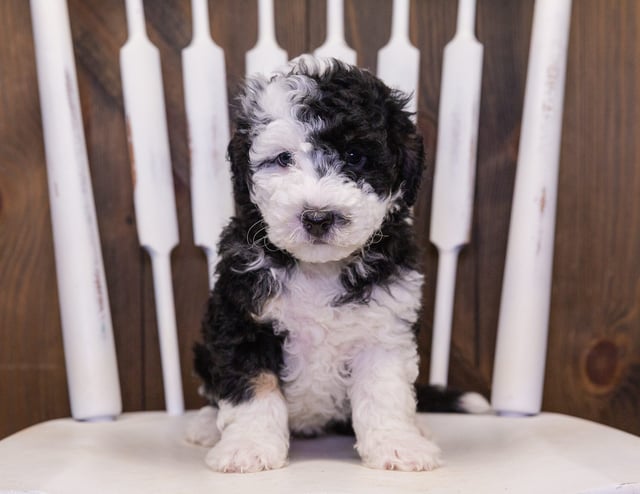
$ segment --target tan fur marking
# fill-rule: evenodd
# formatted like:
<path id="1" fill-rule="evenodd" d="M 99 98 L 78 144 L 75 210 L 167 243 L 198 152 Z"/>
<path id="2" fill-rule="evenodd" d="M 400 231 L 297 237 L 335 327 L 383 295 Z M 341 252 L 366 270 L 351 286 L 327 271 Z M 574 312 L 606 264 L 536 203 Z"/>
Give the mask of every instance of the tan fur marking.
<path id="1" fill-rule="evenodd" d="M 253 387 L 256 397 L 261 397 L 278 390 L 278 379 L 274 374 L 265 372 L 260 374 L 252 380 Z"/>

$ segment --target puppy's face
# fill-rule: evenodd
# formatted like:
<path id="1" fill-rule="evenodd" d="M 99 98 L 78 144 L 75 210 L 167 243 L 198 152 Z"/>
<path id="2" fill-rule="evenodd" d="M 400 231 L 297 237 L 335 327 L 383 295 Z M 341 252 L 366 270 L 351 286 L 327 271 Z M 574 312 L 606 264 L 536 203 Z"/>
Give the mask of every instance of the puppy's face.
<path id="1" fill-rule="evenodd" d="M 422 168 L 422 144 L 407 113 L 403 111 L 404 99 L 367 72 L 332 61 L 304 57 L 292 63 L 289 72 L 277 75 L 270 80 L 260 78 L 249 80 L 242 102 L 242 112 L 230 150 L 237 198 L 240 202 L 248 198 L 259 210 L 265 223 L 255 227 L 255 234 L 263 229 L 271 243 L 302 261 L 317 263 L 344 259 L 376 239 L 385 218 L 392 209 L 410 206 L 414 202 Z"/>

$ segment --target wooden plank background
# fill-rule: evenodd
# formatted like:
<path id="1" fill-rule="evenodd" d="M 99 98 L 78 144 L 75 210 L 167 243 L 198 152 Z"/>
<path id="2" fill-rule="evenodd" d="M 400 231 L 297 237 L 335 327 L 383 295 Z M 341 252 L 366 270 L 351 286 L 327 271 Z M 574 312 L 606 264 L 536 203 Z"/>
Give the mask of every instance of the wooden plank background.
<path id="1" fill-rule="evenodd" d="M 578 415 L 640 434 L 640 149 L 640 0 L 575 0 L 573 10 L 560 175 L 556 249 L 544 409 Z M 25 0 L 0 0 L 0 437 L 41 420 L 69 415 L 63 356 L 29 5 Z M 150 263 L 137 244 L 117 53 L 127 37 L 123 0 L 69 0 L 83 115 L 115 333 L 125 411 L 163 408 Z M 489 394 L 505 250 L 515 170 L 533 4 L 532 0 L 479 0 L 477 31 L 485 51 L 473 241 L 462 253 L 459 266 L 450 383 Z M 174 283 L 186 403 L 191 408 L 201 404 L 191 372 L 190 348 L 197 335 L 207 293 L 206 260 L 192 242 L 188 162 L 180 56 L 191 37 L 190 6 L 188 0 L 147 1 L 145 6 L 150 37 L 161 51 L 181 243 L 173 253 Z M 437 258 L 428 241 L 430 203 L 443 47 L 454 33 L 457 3 L 450 0 L 412 0 L 411 38 L 422 54 L 418 121 L 426 140 L 429 165 L 417 209 L 417 229 L 423 244 L 427 283 L 424 296 L 425 316 L 419 341 L 424 356 L 420 380 L 426 380 Z M 256 0 L 211 0 L 212 36 L 226 51 L 229 94 L 232 98 L 244 72 L 244 53 L 256 43 Z M 347 42 L 358 51 L 358 63 L 375 71 L 376 52 L 390 35 L 391 0 L 345 0 Z M 324 0 L 276 0 L 277 37 L 291 57 L 320 46 L 326 33 Z"/>

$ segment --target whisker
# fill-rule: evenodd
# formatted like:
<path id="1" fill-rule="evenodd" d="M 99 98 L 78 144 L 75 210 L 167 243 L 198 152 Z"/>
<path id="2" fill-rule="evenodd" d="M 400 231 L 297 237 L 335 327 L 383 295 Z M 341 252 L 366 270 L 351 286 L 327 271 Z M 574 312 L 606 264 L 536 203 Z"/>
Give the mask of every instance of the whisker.
<path id="1" fill-rule="evenodd" d="M 265 238 L 266 236 L 264 234 L 266 230 L 266 226 L 263 227 L 257 230 L 253 236 L 251 244 L 253 246 L 257 245 L 260 238 Z"/>
<path id="2" fill-rule="evenodd" d="M 375 232 L 374 232 L 369 239 L 365 245 L 365 247 L 369 247 L 370 246 L 378 243 L 382 241 L 382 240 L 387 236 L 383 234 L 379 230 Z"/>
<path id="3" fill-rule="evenodd" d="M 268 242 L 268 236 L 264 235 L 257 240 L 257 242 L 262 242 L 262 247 L 268 251 L 271 252 L 277 252 L 277 249 L 272 247 L 271 246 L 270 242 Z"/>
<path id="4" fill-rule="evenodd" d="M 260 233 L 260 231 L 266 228 L 265 222 L 263 220 L 259 220 L 255 222 L 255 223 L 251 225 L 247 231 L 246 237 L 246 241 L 248 245 L 255 245 L 255 242 L 250 241 L 251 232 L 252 232 L 254 228 L 258 226 L 260 227 L 257 232 L 253 235 L 254 239 L 256 235 Z"/>

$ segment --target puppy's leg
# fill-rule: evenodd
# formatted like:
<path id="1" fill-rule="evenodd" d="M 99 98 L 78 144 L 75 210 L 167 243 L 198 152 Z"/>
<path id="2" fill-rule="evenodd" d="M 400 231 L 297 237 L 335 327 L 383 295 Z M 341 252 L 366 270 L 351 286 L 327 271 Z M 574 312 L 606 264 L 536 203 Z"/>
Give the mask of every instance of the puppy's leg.
<path id="1" fill-rule="evenodd" d="M 219 440 L 221 435 L 217 425 L 217 421 L 218 409 L 211 406 L 205 406 L 200 409 L 192 420 L 188 423 L 186 431 L 186 438 L 189 442 L 207 447 L 215 445 Z"/>
<path id="2" fill-rule="evenodd" d="M 280 468 L 286 465 L 289 445 L 288 413 L 286 403 L 278 385 L 278 379 L 272 373 L 262 373 L 253 380 L 253 397 L 248 400 L 237 404 L 224 400 L 220 400 L 217 425 L 222 434 L 220 441 L 209 451 L 205 461 L 211 469 L 222 472 L 252 472 Z"/>
<path id="3" fill-rule="evenodd" d="M 440 451 L 437 445 L 422 435 L 416 423 L 416 407 L 413 384 L 417 375 L 417 355 L 411 355 L 407 359 L 407 352 L 397 352 L 376 348 L 369 348 L 362 351 L 352 363 L 352 385 L 350 391 L 353 425 L 357 440 L 356 448 L 366 466 L 373 468 L 410 471 L 431 470 L 440 465 Z"/>

